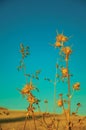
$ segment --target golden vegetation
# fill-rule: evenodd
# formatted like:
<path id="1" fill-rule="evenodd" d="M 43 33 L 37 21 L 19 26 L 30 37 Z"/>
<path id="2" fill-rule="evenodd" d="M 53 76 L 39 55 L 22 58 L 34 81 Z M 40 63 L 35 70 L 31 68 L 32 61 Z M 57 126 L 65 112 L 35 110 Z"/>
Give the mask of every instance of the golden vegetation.
<path id="1" fill-rule="evenodd" d="M 63 60 L 64 64 L 65 65 L 58 64 L 56 61 L 56 71 L 54 81 L 49 78 L 43 78 L 50 83 L 53 83 L 54 87 L 54 93 L 53 91 L 54 97 L 54 104 L 55 105 L 51 106 L 53 110 L 53 114 L 50 114 L 48 110 L 48 103 L 49 103 L 47 99 L 44 100 L 45 107 L 46 109 L 44 113 L 41 112 L 40 105 L 40 99 L 36 98 L 34 94 L 33 95 L 33 91 L 37 90 L 38 93 L 39 91 L 39 89 L 34 86 L 34 79 L 39 80 L 39 75 L 41 71 L 42 70 L 37 70 L 34 74 L 30 74 L 26 73 L 26 70 L 25 59 L 30 53 L 29 48 L 30 50 L 29 46 L 26 46 L 26 47 L 22 44 L 20 44 L 20 49 L 21 59 L 19 63 L 19 66 L 17 67 L 18 71 L 23 70 L 23 74 L 26 80 L 26 82 L 22 89 L 17 88 L 18 91 L 25 97 L 28 102 L 28 105 L 27 110 L 25 114 L 25 120 L 21 126 L 19 130 L 21 129 L 24 130 L 29 130 L 27 129 L 34 130 L 65 130 L 63 129 L 70 130 L 76 130 L 76 129 L 80 130 L 79 128 L 82 126 L 81 121 L 82 123 L 84 118 L 77 118 L 78 111 L 81 106 L 81 103 L 77 103 L 76 106 L 76 111 L 74 112 L 71 111 L 71 101 L 75 90 L 80 90 L 80 83 L 78 82 L 74 83 L 72 87 L 71 84 L 71 78 L 69 77 L 73 76 L 70 74 L 69 63 L 70 57 L 72 53 L 72 48 L 65 43 L 69 41 L 69 37 L 64 35 L 63 33 L 61 34 L 57 34 L 56 39 L 56 41 L 53 45 L 55 48 L 59 50 L 59 54 L 57 56 L 59 62 L 59 58 Z M 63 93 L 59 94 L 57 98 L 57 96 L 56 91 L 58 83 L 63 81 L 68 84 L 67 85 L 68 91 L 66 95 L 68 96 L 66 98 Z M 58 108 L 62 109 L 62 113 L 58 116 L 56 112 L 57 108 Z M 35 110 L 35 109 L 39 109 L 38 110 L 41 114 L 40 113 L 40 118 L 37 118 L 37 116 Z M 15 126 L 14 130 L 18 129 Z M 58 90 L 59 92 L 59 87 Z M 65 107 L 66 104 L 66 109 Z M 28 123 L 28 127 L 27 125 Z"/>

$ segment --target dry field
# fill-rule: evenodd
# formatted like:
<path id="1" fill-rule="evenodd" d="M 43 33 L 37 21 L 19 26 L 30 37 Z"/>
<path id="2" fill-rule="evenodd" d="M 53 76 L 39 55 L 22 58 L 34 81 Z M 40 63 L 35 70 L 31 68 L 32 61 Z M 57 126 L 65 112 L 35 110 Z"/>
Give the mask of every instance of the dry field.
<path id="1" fill-rule="evenodd" d="M 0 109 L 0 130 L 23 130 L 25 122 L 25 118 L 26 112 L 24 111 L 10 111 L 6 109 Z M 41 114 L 40 117 L 38 113 L 36 113 L 36 119 L 35 123 L 36 121 L 37 130 L 53 130 L 49 127 L 50 128 L 46 128 L 46 124 L 43 122 L 46 121 L 46 122 L 49 126 L 53 123 L 50 122 L 54 119 L 54 115 L 49 114 L 45 119 L 44 121 Z M 84 116 L 85 117 L 81 116 L 72 116 L 71 119 L 74 124 L 71 130 L 86 130 L 86 117 Z M 66 121 L 64 115 L 56 115 L 55 118 L 55 125 L 58 125 L 57 129 L 52 129 L 55 130 L 63 130 L 66 129 L 64 130 L 68 129 L 65 127 L 65 123 Z M 35 130 L 34 124 L 34 120 L 30 118 L 29 118 L 26 123 L 26 127 L 25 130 Z"/>

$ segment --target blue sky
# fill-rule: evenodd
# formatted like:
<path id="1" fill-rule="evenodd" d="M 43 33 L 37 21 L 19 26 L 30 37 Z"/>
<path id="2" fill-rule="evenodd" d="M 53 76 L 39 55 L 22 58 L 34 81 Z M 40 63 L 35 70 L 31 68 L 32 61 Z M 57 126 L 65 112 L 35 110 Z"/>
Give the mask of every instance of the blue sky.
<path id="1" fill-rule="evenodd" d="M 63 31 L 65 35 L 70 36 L 72 35 L 72 37 L 69 41 L 69 44 L 74 45 L 72 46 L 73 50 L 73 54 L 71 55 L 70 64 L 70 69 L 74 76 L 71 84 L 74 82 L 79 81 L 81 84 L 81 90 L 78 92 L 76 92 L 72 102 L 74 106 L 76 102 L 81 102 L 82 106 L 80 109 L 79 113 L 84 114 L 86 114 L 86 104 L 84 100 L 86 97 L 86 86 L 85 88 L 86 80 L 86 61 L 85 59 L 86 53 L 86 1 L 84 0 L 50 0 L 52 1 L 46 0 L 23 0 L 16 1 L 10 0 L 0 0 L 0 106 L 4 106 L 7 107 L 11 109 L 26 109 L 27 105 L 26 99 L 22 99 L 22 96 L 17 92 L 16 88 L 22 88 L 25 83 L 25 79 L 22 73 L 23 72 L 18 72 L 16 68 L 18 65 L 21 57 L 19 51 L 19 46 L 21 42 L 25 45 L 29 45 L 30 47 L 30 51 L 31 55 L 25 60 L 27 68 L 27 72 L 30 73 L 34 73 L 35 70 L 40 69 L 43 71 L 40 75 L 40 81 L 33 81 L 36 86 L 40 89 L 40 93 L 35 92 L 35 95 L 39 97 L 41 100 L 48 99 L 50 104 L 49 105 L 49 110 L 52 111 L 52 106 L 51 108 L 52 103 L 53 93 L 53 88 L 52 84 L 47 83 L 42 79 L 46 76 L 53 78 L 54 78 L 55 72 L 55 67 L 57 55 L 57 50 L 49 45 L 49 43 L 55 43 L 56 31 L 57 29 L 60 33 Z M 66 94 L 66 88 L 63 83 L 62 86 L 58 84 L 57 94 L 62 91 Z M 42 101 L 41 106 L 43 106 L 43 102 Z"/>

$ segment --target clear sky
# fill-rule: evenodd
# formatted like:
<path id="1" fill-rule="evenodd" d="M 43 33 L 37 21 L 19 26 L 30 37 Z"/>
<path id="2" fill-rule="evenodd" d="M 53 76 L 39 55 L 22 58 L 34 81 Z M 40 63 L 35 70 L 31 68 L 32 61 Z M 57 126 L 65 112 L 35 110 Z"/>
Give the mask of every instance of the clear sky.
<path id="1" fill-rule="evenodd" d="M 46 76 L 50 77 L 54 80 L 55 71 L 55 67 L 57 54 L 57 50 L 49 45 L 49 43 L 55 43 L 56 31 L 57 29 L 60 33 L 63 31 L 65 35 L 70 36 L 72 35 L 71 39 L 69 40 L 69 44 L 72 45 L 73 53 L 71 56 L 70 63 L 70 69 L 74 76 L 71 80 L 72 80 L 71 85 L 75 82 L 79 81 L 81 84 L 81 89 L 78 93 L 77 91 L 74 96 L 72 102 L 73 110 L 75 110 L 74 104 L 75 106 L 77 102 L 81 102 L 82 106 L 79 111 L 80 114 L 85 114 L 86 116 L 86 100 L 85 102 L 86 96 L 86 41 L 86 1 L 84 0 L 0 0 L 0 106 L 2 106 L 6 107 L 10 109 L 26 109 L 26 108 L 28 104 L 26 100 L 22 98 L 22 97 L 16 89 L 17 88 L 22 88 L 25 83 L 25 79 L 22 73 L 23 72 L 18 72 L 16 68 L 19 64 L 20 59 L 21 57 L 19 51 L 19 46 L 21 42 L 25 45 L 29 45 L 30 47 L 30 56 L 26 59 L 27 73 L 34 73 L 35 70 L 40 69 L 42 70 L 39 81 L 34 80 L 34 85 L 35 85 L 39 88 L 40 92 L 36 92 L 34 93 L 37 97 L 41 99 L 41 106 L 43 111 L 45 108 L 43 105 L 43 100 L 48 98 L 49 102 L 49 110 L 52 111 L 53 92 L 53 88 L 52 84 L 48 83 L 42 79 Z M 67 87 L 63 84 L 59 84 L 57 87 L 57 97 L 58 99 L 58 94 L 62 92 L 65 94 L 67 90 Z"/>

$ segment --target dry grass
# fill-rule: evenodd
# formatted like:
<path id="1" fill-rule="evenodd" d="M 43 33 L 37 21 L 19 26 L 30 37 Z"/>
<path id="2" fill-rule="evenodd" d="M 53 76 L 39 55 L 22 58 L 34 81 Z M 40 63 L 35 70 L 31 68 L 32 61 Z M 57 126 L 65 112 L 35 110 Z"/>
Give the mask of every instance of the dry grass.
<path id="1" fill-rule="evenodd" d="M 10 111 L 6 110 L 2 109 L 4 110 L 0 110 L 0 113 L 3 113 L 1 114 L 0 115 L 0 124 L 2 129 L 0 129 L 1 130 L 23 130 L 24 125 L 25 121 L 25 119 L 26 111 Z M 81 116 L 72 116 L 71 119 L 75 124 L 72 130 L 86 130 L 86 117 L 84 116 L 85 117 Z M 55 119 L 58 120 L 54 123 L 57 123 L 57 125 L 59 120 L 59 125 L 58 130 L 62 130 L 66 129 L 65 124 L 66 121 L 64 115 L 56 115 Z M 48 130 L 44 124 L 43 125 L 43 120 L 41 116 L 39 118 L 39 113 L 36 113 L 36 122 L 37 130 Z M 34 129 L 34 124 L 33 119 L 29 119 L 27 120 L 26 129 L 24 130 L 34 130 L 35 128 Z M 53 115 L 48 115 L 50 116 L 46 117 L 46 121 L 49 125 L 50 124 L 53 117 Z M 4 112 L 4 111 L 6 112 L 10 112 L 9 113 L 7 116 Z M 79 121 L 79 119 L 81 119 L 80 123 L 78 123 Z M 50 128 L 49 130 L 51 130 Z"/>

